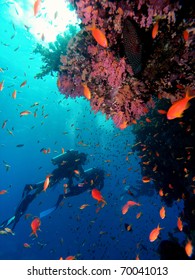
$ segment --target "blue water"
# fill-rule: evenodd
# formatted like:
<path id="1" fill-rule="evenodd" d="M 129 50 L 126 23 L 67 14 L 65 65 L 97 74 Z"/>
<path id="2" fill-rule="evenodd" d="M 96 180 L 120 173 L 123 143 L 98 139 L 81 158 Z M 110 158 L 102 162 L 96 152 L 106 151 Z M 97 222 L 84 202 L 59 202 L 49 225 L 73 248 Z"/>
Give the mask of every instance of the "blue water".
<path id="1" fill-rule="evenodd" d="M 42 64 L 41 57 L 32 53 L 37 43 L 35 37 L 27 31 L 24 25 L 18 24 L 9 12 L 10 4 L 3 4 L 0 20 L 0 66 L 4 71 L 0 73 L 0 82 L 4 79 L 4 89 L 0 93 L 0 125 L 8 119 L 5 129 L 0 129 L 0 190 L 5 189 L 9 192 L 0 196 L 0 222 L 12 216 L 21 199 L 23 189 L 25 184 L 39 182 L 54 169 L 50 159 L 61 152 L 62 147 L 66 150 L 73 149 L 84 152 L 89 156 L 84 168 L 97 167 L 104 169 L 106 174 L 105 183 L 102 194 L 107 202 L 106 206 L 96 213 L 97 203 L 91 196 L 90 191 L 75 197 L 66 199 L 64 205 L 50 215 L 43 218 L 37 238 L 30 236 L 31 230 L 30 225 L 32 218 L 55 204 L 59 194 L 63 193 L 63 182 L 41 194 L 30 205 L 27 212 L 33 216 L 26 220 L 22 216 L 14 231 L 15 235 L 8 234 L 0 236 L 0 259 L 54 259 L 65 258 L 69 255 L 74 255 L 79 259 L 135 259 L 137 253 L 141 259 L 159 259 L 158 248 L 160 241 L 168 238 L 168 232 L 174 233 L 182 242 L 184 234 L 175 232 L 177 216 L 183 205 L 179 202 L 175 202 L 171 208 L 166 207 L 166 218 L 162 221 L 159 216 L 159 210 L 162 204 L 158 195 L 154 192 L 152 196 L 140 196 L 135 199 L 142 206 L 131 208 L 126 215 L 122 215 L 121 208 L 129 200 L 133 200 L 126 191 L 127 187 L 137 192 L 142 188 L 152 188 L 152 183 L 142 184 L 139 159 L 135 154 L 129 155 L 129 162 L 126 158 L 134 142 L 131 126 L 123 131 L 116 128 L 111 120 L 106 120 L 104 115 L 92 112 L 88 101 L 83 98 L 73 100 L 64 98 L 59 92 L 56 84 L 57 80 L 56 76 L 47 76 L 41 80 L 34 79 L 35 75 L 40 72 L 40 68 Z M 160 234 L 160 238 L 151 244 L 148 237 L 151 230 L 159 224 L 163 229 Z M 29 110 L 33 113 L 37 108 L 37 118 L 32 115 L 20 117 L 20 111 Z M 45 155 L 39 151 L 44 147 L 50 148 L 51 153 Z M 132 224 L 133 231 L 129 232 L 125 230 L 125 223 Z M 82 210 L 78 208 L 86 202 L 89 206 Z M 12 94 L 16 88 L 18 96 L 13 100 Z M 20 89 L 20 84 L 27 79 L 27 85 Z M 143 213 L 140 219 L 136 219 L 136 214 L 141 211 Z M 29 243 L 31 247 L 27 248 L 22 247 L 24 243 Z M 5 162 L 10 165 L 10 169 L 6 171 Z M 79 144 L 81 140 L 88 146 L 84 147 Z M 35 107 L 30 107 L 36 102 L 40 104 Z M 23 144 L 23 147 L 15 147 L 19 144 Z M 131 166 L 133 170 L 128 170 Z"/>

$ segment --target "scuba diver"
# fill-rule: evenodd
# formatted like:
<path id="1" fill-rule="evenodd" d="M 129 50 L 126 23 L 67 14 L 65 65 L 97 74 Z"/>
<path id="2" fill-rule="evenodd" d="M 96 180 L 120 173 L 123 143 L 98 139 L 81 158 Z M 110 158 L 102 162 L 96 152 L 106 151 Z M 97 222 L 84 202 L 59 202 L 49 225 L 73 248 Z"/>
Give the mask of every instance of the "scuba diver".
<path id="1" fill-rule="evenodd" d="M 98 168 L 91 168 L 84 171 L 82 165 L 84 164 L 87 158 L 85 153 L 78 153 L 78 151 L 71 150 L 52 158 L 52 164 L 59 166 L 53 170 L 50 180 L 48 188 L 51 188 L 63 179 L 68 179 L 68 182 L 65 194 L 60 194 L 56 203 L 54 206 L 40 213 L 40 218 L 46 216 L 56 210 L 60 204 L 63 199 L 69 197 L 78 195 L 84 192 L 89 189 L 98 188 L 100 191 L 104 185 L 104 171 Z M 22 196 L 22 200 L 15 212 L 14 216 L 6 220 L 0 225 L 0 229 L 5 228 L 11 225 L 13 230 L 19 221 L 21 217 L 26 211 L 30 203 L 43 191 L 44 181 L 34 184 L 27 184 L 24 189 Z M 73 186 L 73 178 L 79 179 L 79 177 L 82 181 Z"/>
<path id="2" fill-rule="evenodd" d="M 82 153 L 78 153 L 78 151 L 70 150 L 68 150 L 68 151 L 55 157 L 51 160 L 54 165 L 57 165 L 57 168 L 52 171 L 52 176 L 50 177 L 50 181 L 49 186 L 50 188 L 61 180 L 66 178 L 67 180 L 68 178 L 68 187 L 72 187 L 73 182 L 73 178 L 79 178 L 76 176 L 82 177 L 84 173 L 84 171 L 82 165 L 86 163 L 85 162 L 87 158 L 86 154 Z M 44 181 L 41 182 L 36 184 L 27 184 L 24 189 L 22 196 L 23 197 L 25 197 L 30 191 L 31 193 L 33 189 L 34 190 L 38 193 L 42 192 Z"/>

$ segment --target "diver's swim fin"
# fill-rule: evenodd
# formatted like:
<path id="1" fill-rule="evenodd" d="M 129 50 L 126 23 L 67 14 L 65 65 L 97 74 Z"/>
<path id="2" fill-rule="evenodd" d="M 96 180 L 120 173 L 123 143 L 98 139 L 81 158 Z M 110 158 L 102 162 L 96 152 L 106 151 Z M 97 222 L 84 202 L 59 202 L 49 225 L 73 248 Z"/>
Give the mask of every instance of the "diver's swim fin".
<path id="1" fill-rule="evenodd" d="M 41 212 L 39 216 L 40 218 L 40 219 L 48 215 L 54 211 L 55 209 L 56 211 L 56 207 L 55 206 L 53 207 Z"/>
<path id="2" fill-rule="evenodd" d="M 54 206 L 46 210 L 41 212 L 39 216 L 41 218 L 42 218 L 48 215 L 57 209 L 60 203 L 64 197 L 64 195 L 59 195 L 57 202 Z"/>
<path id="3" fill-rule="evenodd" d="M 3 228 L 7 227 L 12 223 L 14 222 L 15 218 L 15 216 L 14 216 L 10 218 L 5 221 L 0 225 L 0 229 Z"/>

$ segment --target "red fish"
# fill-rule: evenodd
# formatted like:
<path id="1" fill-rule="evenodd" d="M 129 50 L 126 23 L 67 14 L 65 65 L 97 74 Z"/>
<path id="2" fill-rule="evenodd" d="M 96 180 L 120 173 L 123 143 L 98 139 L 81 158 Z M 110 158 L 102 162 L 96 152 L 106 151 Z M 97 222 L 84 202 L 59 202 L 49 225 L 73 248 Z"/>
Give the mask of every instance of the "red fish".
<path id="1" fill-rule="evenodd" d="M 186 89 L 186 93 L 185 97 L 173 103 L 171 107 L 169 109 L 167 113 L 167 119 L 170 120 L 177 118 L 181 118 L 183 116 L 183 112 L 187 109 L 189 108 L 189 100 L 195 97 L 195 91 L 190 89 L 190 87 L 187 87 Z"/>
<path id="2" fill-rule="evenodd" d="M 183 33 L 183 37 L 185 41 L 188 41 L 189 37 L 189 34 L 187 30 L 184 30 Z"/>
<path id="3" fill-rule="evenodd" d="M 101 202 L 103 202 L 101 203 L 106 204 L 106 202 L 103 197 L 100 191 L 99 190 L 94 188 L 94 190 L 93 188 L 91 193 L 93 198 L 97 200 L 99 204 Z"/>
<path id="4" fill-rule="evenodd" d="M 37 230 L 40 230 L 41 220 L 37 217 L 31 222 L 31 226 L 32 232 L 30 235 L 34 235 L 33 234 L 37 237 L 38 237 L 37 232 Z"/>

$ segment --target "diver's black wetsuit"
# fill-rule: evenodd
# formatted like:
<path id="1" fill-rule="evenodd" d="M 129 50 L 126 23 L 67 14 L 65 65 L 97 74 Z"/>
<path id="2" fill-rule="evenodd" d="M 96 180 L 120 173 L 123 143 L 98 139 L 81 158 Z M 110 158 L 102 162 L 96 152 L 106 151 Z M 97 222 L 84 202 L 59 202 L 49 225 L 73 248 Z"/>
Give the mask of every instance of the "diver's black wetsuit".
<path id="1" fill-rule="evenodd" d="M 85 171 L 84 172 L 84 181 L 71 188 L 69 192 L 63 196 L 66 197 L 75 196 L 80 194 L 86 191 L 91 189 L 96 188 L 99 190 L 101 190 L 104 186 L 104 171 L 98 168 L 92 168 Z"/>
<path id="2" fill-rule="evenodd" d="M 66 178 L 71 178 L 70 173 L 72 174 L 72 178 L 75 175 L 74 170 L 78 170 L 83 181 L 74 186 L 69 185 L 68 192 L 67 194 L 63 194 L 59 195 L 57 202 L 53 207 L 39 214 L 42 218 L 57 209 L 62 199 L 68 197 L 78 195 L 84 192 L 88 189 L 97 188 L 100 190 L 104 187 L 104 171 L 100 169 L 96 168 L 92 168 L 84 171 L 81 165 L 86 161 L 86 155 L 82 153 L 78 155 L 78 152 L 73 151 L 76 158 L 74 156 L 74 161 L 76 160 L 77 165 L 72 162 L 72 168 L 68 166 L 70 174 L 67 171 L 67 165 L 62 161 L 60 161 L 64 164 L 55 163 L 53 164 L 58 164 L 59 167 L 52 172 L 52 174 L 49 186 L 50 188 L 60 181 L 61 179 Z M 43 189 L 44 181 L 36 184 L 30 184 L 26 185 L 22 196 L 22 200 L 15 212 L 15 215 L 9 219 L 5 221 L 0 225 L 0 229 L 8 226 L 12 224 L 12 231 L 16 225 L 21 217 L 26 211 L 29 205 Z M 71 154 L 68 153 L 68 156 L 71 157 Z M 66 157 L 66 162 L 69 162 Z"/>
<path id="3" fill-rule="evenodd" d="M 52 159 L 53 164 L 59 166 L 51 172 L 52 176 L 50 178 L 49 188 L 56 184 L 63 179 L 68 179 L 68 186 L 71 187 L 73 183 L 73 178 L 74 178 L 78 179 L 75 172 L 76 169 L 79 173 L 79 177 L 83 179 L 84 171 L 82 165 L 85 164 L 86 158 L 87 160 L 86 154 L 82 153 L 78 153 L 78 151 L 70 150 L 65 153 L 58 156 Z M 42 182 L 34 184 L 27 184 L 24 189 L 22 196 L 23 197 L 27 196 L 26 195 L 34 190 L 38 195 L 43 189 L 44 180 Z"/>

